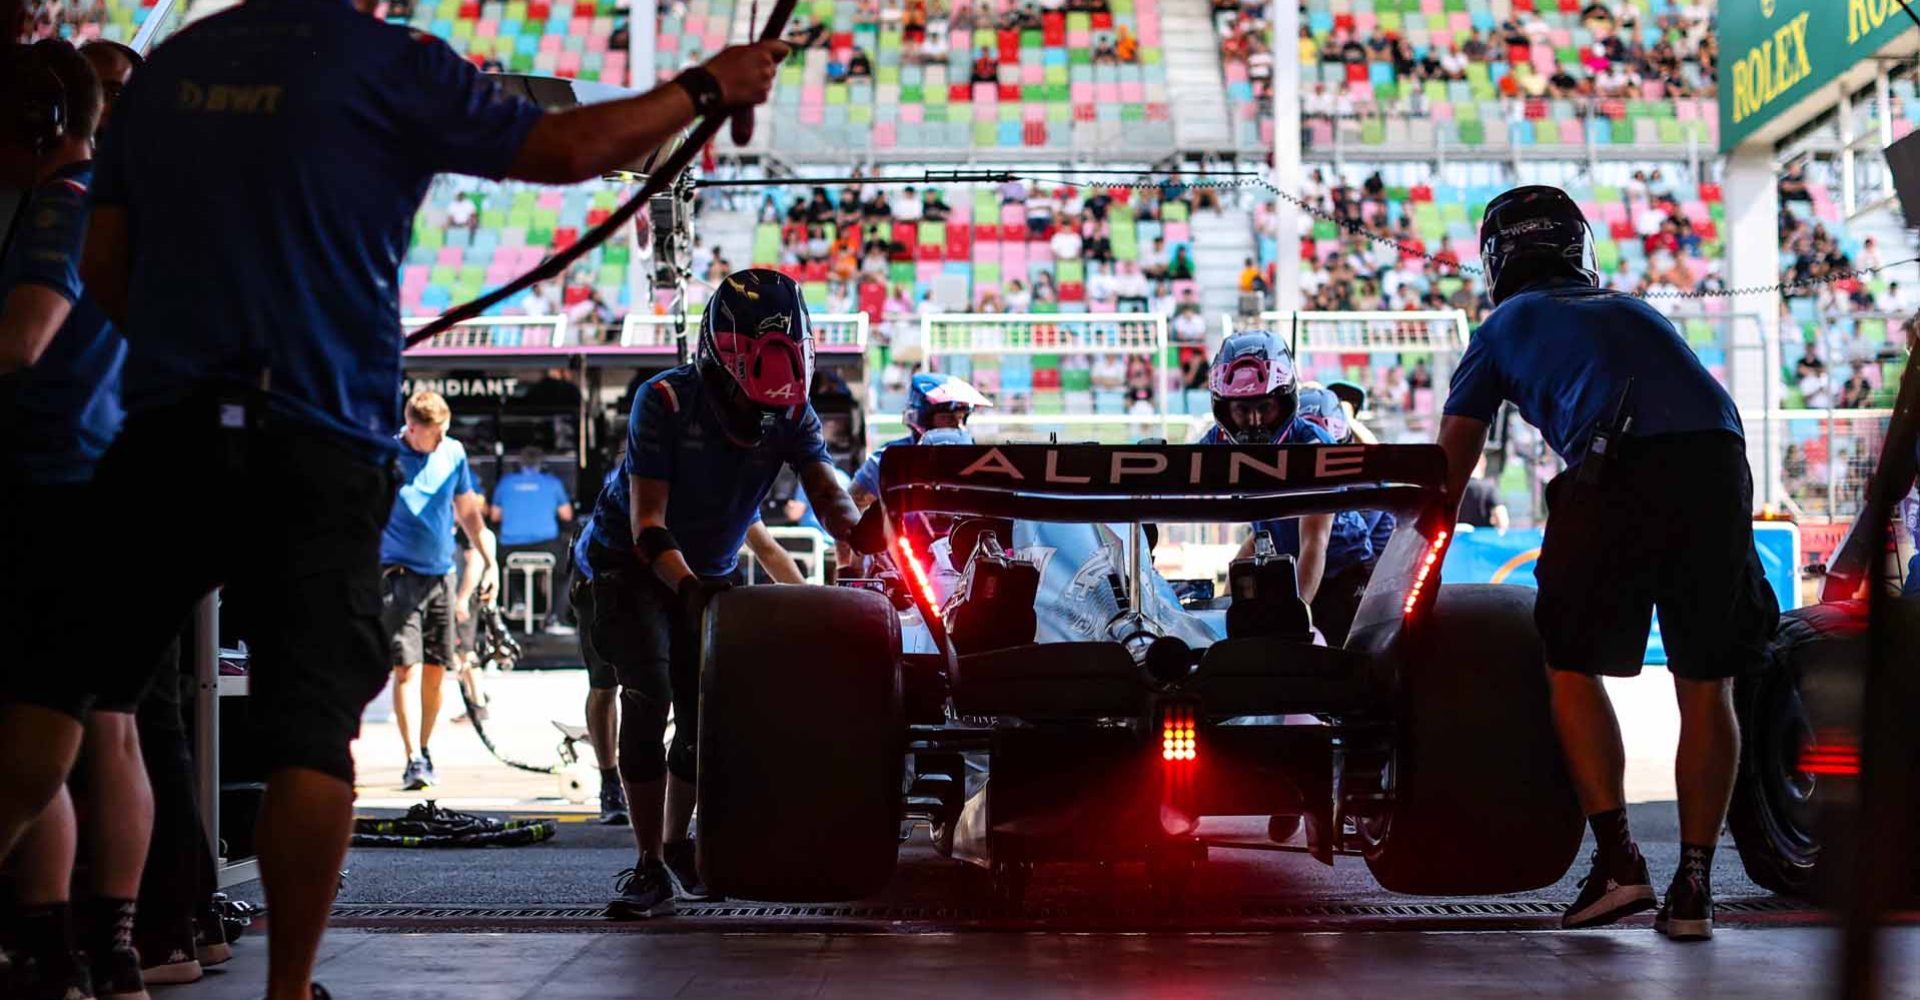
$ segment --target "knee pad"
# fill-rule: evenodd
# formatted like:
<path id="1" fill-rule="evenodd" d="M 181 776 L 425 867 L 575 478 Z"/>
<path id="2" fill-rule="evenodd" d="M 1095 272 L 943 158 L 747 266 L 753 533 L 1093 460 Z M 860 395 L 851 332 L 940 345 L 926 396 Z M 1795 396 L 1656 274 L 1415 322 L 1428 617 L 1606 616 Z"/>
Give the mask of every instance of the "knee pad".
<path id="1" fill-rule="evenodd" d="M 621 687 L 619 698 L 621 708 L 618 742 L 618 763 L 623 780 L 640 784 L 663 777 L 667 767 L 666 753 L 663 744 L 669 702 L 650 697 L 632 688 Z"/>

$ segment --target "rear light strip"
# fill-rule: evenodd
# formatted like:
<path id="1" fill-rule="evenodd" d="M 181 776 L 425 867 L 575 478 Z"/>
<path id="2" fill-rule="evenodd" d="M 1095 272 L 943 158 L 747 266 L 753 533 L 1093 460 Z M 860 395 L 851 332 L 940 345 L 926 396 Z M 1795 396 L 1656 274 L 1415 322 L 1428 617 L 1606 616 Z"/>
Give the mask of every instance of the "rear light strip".
<path id="1" fill-rule="evenodd" d="M 1193 761 L 1197 758 L 1196 728 L 1192 706 L 1186 705 L 1170 705 L 1163 712 L 1163 761 Z"/>
<path id="2" fill-rule="evenodd" d="M 1449 531 L 1441 530 L 1434 539 L 1427 554 L 1417 569 L 1415 577 L 1404 602 L 1403 609 L 1404 613 L 1411 614 L 1418 602 L 1430 577 L 1439 565 L 1450 535 Z"/>
<path id="3" fill-rule="evenodd" d="M 922 603 L 935 618 L 940 617 L 940 611 L 927 573 L 921 561 L 912 548 L 911 541 L 903 531 L 898 540 L 898 551 L 912 584 Z"/>

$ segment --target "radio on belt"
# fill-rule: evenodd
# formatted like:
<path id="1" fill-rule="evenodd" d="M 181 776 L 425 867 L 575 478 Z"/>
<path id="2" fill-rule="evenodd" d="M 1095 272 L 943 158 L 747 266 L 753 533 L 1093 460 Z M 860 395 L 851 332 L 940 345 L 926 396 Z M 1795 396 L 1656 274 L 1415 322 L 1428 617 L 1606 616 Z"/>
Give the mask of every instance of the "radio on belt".
<path id="1" fill-rule="evenodd" d="M 1612 418 L 1595 429 L 1575 477 L 1575 485 L 1593 487 L 1603 481 L 1620 441 L 1628 435 L 1633 425 L 1631 400 L 1635 381 L 1630 377 L 1617 400 Z"/>

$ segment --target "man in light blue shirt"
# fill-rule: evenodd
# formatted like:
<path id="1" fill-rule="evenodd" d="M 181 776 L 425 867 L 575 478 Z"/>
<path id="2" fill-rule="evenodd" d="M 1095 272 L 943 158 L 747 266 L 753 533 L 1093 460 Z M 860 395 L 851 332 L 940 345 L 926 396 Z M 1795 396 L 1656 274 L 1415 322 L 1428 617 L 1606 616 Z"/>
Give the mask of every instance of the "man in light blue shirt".
<path id="1" fill-rule="evenodd" d="M 494 487 L 488 517 L 498 528 L 499 543 L 503 548 L 502 562 L 515 552 L 542 552 L 554 557 L 553 574 L 546 590 L 535 594 L 533 613 L 545 615 L 551 625 L 557 612 L 552 595 L 565 593 L 566 541 L 561 526 L 572 522 L 574 514 L 569 489 L 561 479 L 543 470 L 544 455 L 539 448 L 530 446 L 521 450 L 517 469 L 501 477 Z"/>
<path id="2" fill-rule="evenodd" d="M 408 790 L 420 790 L 437 783 L 427 746 L 439 714 L 444 671 L 453 660 L 455 613 L 450 576 L 454 568 L 456 521 L 472 546 L 483 555 L 480 588 L 483 594 L 495 588 L 495 568 L 483 539 L 482 502 L 463 446 L 446 434 L 451 412 L 440 394 L 422 390 L 407 400 L 398 465 L 402 481 L 382 537 L 380 554 L 383 576 L 383 618 L 393 670 L 393 708 L 407 760 L 402 786 Z M 408 694 L 417 668 L 423 668 L 417 744 L 409 731 Z"/>

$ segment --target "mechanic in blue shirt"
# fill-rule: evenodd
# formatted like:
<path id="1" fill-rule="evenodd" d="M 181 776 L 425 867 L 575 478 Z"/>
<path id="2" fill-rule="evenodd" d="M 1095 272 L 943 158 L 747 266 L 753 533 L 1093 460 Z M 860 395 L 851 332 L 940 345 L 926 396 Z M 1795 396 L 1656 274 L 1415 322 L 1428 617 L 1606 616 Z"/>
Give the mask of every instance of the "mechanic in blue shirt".
<path id="1" fill-rule="evenodd" d="M 917 443 L 930 430 L 941 428 L 965 428 L 973 409 L 993 406 L 991 401 L 968 382 L 950 374 L 922 372 L 910 377 L 907 404 L 902 418 L 910 433 L 883 445 L 868 456 L 853 476 L 853 486 L 849 493 L 862 512 L 879 497 L 879 458 L 886 448 L 896 445 Z"/>
<path id="2" fill-rule="evenodd" d="M 1293 358 L 1284 344 L 1268 330 L 1246 330 L 1225 338 L 1208 373 L 1215 423 L 1196 442 L 1200 444 L 1330 444 L 1334 442 L 1324 429 L 1300 416 L 1300 388 Z M 1278 553 L 1297 556 L 1296 574 L 1301 599 L 1311 605 L 1321 588 L 1336 520 L 1341 520 L 1348 545 L 1355 536 L 1364 544 L 1365 526 L 1353 511 L 1255 523 L 1236 558 L 1251 554 L 1258 532 L 1268 531 Z"/>
<path id="3" fill-rule="evenodd" d="M 168 572 L 113 603 L 120 618 L 100 653 L 114 664 L 149 664 L 201 596 L 220 583 L 249 613 L 257 758 L 270 778 L 258 837 L 277 938 L 268 968 L 268 1000 L 311 1000 L 313 955 L 324 930 L 352 824 L 352 740 L 361 710 L 388 677 L 380 627 L 379 538 L 393 500 L 401 342 L 396 280 L 414 216 L 433 176 L 443 171 L 547 183 L 577 183 L 641 158 L 703 114 L 723 114 L 765 101 L 786 46 L 774 42 L 729 48 L 643 96 L 549 113 L 508 95 L 442 41 L 372 17 L 374 0 L 254 0 L 201 19 L 160 46 L 126 88 L 100 150 L 82 276 L 128 342 L 125 428 L 100 465 L 102 489 L 149 498 L 141 514 L 168 527 L 143 554 Z"/>
<path id="4" fill-rule="evenodd" d="M 1329 538 L 1322 583 L 1311 604 L 1313 622 L 1331 646 L 1343 645 L 1374 567 L 1396 525 L 1392 514 L 1377 509 L 1336 512 Z M 1300 390 L 1299 418 L 1320 428 L 1332 443 L 1346 445 L 1360 442 L 1340 400 L 1326 388 L 1310 387 Z M 1297 548 L 1297 530 L 1292 522 L 1258 522 L 1254 528 L 1272 530 L 1278 552 L 1291 552 Z M 1288 538 L 1288 548 L 1280 545 L 1284 533 Z"/>
<path id="5" fill-rule="evenodd" d="M 572 522 L 574 514 L 570 490 L 560 479 L 542 469 L 545 458 L 539 448 L 530 446 L 520 451 L 518 469 L 500 477 L 494 488 L 488 514 L 490 520 L 499 527 L 499 541 L 503 548 L 502 559 L 516 551 L 542 552 L 554 557 L 554 574 L 549 584 L 551 594 L 566 594 L 565 568 L 567 561 L 566 540 L 560 525 Z M 557 611 L 550 596 L 536 594 L 538 606 L 532 611 L 546 615 L 550 625 L 557 620 Z"/>
<path id="6" fill-rule="evenodd" d="M 1779 613 L 1753 544 L 1751 483 L 1742 426 L 1732 401 L 1664 316 L 1638 298 L 1603 289 L 1591 259 L 1591 232 L 1579 208 L 1558 188 L 1531 186 L 1509 190 L 1489 204 L 1481 229 L 1482 256 L 1495 309 L 1480 327 L 1454 373 L 1438 438 L 1448 455 L 1450 496 L 1458 503 L 1501 402 L 1510 400 L 1570 468 L 1547 487 L 1550 516 L 1536 572 L 1539 589 L 1535 614 L 1550 671 L 1554 719 L 1575 785 L 1598 844 L 1593 870 L 1562 920 L 1565 927 L 1597 926 L 1657 905 L 1648 870 L 1628 828 L 1623 795 L 1624 750 L 1602 676 L 1636 676 L 1642 667 L 1652 612 L 1657 606 L 1685 733 L 1676 762 L 1682 857 L 1655 926 L 1676 940 L 1709 937 L 1712 928 L 1711 857 L 1725 818 L 1738 763 L 1738 726 L 1732 702 L 1733 677 L 1762 663 Z"/>
<path id="7" fill-rule="evenodd" d="M 586 561 L 593 575 L 593 644 L 615 667 L 620 683 L 619 765 L 640 858 L 622 874 L 608 916 L 627 920 L 671 912 L 676 893 L 704 899 L 687 831 L 694 799 L 698 704 L 698 626 L 710 597 L 727 586 L 740 549 L 782 465 L 793 467 L 826 529 L 838 540 L 868 552 L 880 549 L 884 529 L 877 516 L 862 523 L 854 505 L 834 478 L 818 420 L 806 398 L 813 370 L 813 334 L 799 287 L 791 278 L 772 270 L 750 269 L 725 277 L 705 308 L 696 362 L 663 372 L 643 384 L 632 405 L 622 484 L 612 483 L 596 503 Z M 662 752 L 669 707 L 675 723 L 672 747 Z"/>
<path id="8" fill-rule="evenodd" d="M 10 996 L 63 997 L 93 978 L 102 993 L 141 990 L 140 962 L 126 936 L 116 931 L 138 896 L 151 821 L 149 791 L 135 735 L 134 710 L 145 684 L 142 673 L 112 668 L 90 645 L 76 661 L 75 640 L 100 629 L 99 563 L 74 549 L 75 529 L 107 519 L 93 488 L 95 467 L 122 420 L 117 393 L 126 346 L 78 278 L 92 171 L 91 144 L 102 109 L 101 89 L 85 59 L 64 41 L 50 40 L 0 51 L 0 185 L 27 193 L 15 212 L 0 271 L 0 643 L 0 828 L 0 860 L 20 844 L 16 944 L 25 949 Z M 77 923 L 67 907 L 76 845 L 73 796 L 83 793 L 90 822 L 88 901 Z M 85 736 L 88 779 L 70 793 L 61 782 Z M 75 926 L 90 970 L 71 949 L 69 928 Z"/>
<path id="9" fill-rule="evenodd" d="M 483 597 L 497 586 L 496 564 L 481 511 L 484 505 L 463 445 L 447 434 L 452 413 L 440 394 L 422 389 L 407 400 L 398 462 L 401 484 L 381 538 L 380 555 L 383 577 L 383 620 L 393 677 L 392 692 L 394 715 L 407 759 L 401 783 L 405 790 L 420 790 L 437 783 L 429 751 L 430 738 L 439 715 L 445 670 L 454 663 L 456 617 L 462 617 L 454 599 L 455 524 L 482 559 L 476 586 Z M 408 697 L 417 669 L 422 680 L 417 744 L 409 730 Z"/>

